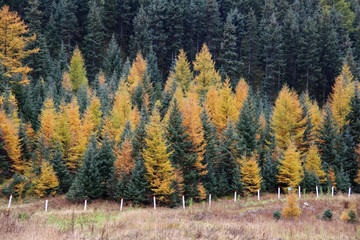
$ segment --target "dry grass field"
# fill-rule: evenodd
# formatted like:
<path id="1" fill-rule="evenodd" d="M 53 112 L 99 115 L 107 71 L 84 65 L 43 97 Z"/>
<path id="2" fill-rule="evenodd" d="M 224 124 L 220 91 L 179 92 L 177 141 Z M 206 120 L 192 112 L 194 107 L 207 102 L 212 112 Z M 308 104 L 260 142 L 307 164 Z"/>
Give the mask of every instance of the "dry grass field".
<path id="1" fill-rule="evenodd" d="M 283 194 L 281 200 L 277 200 L 277 195 L 269 194 L 262 196 L 262 200 L 242 198 L 235 204 L 231 198 L 213 201 L 210 210 L 205 202 L 195 204 L 191 207 L 187 206 L 185 211 L 181 208 L 174 209 L 159 207 L 155 210 L 149 207 L 141 208 L 135 208 L 131 206 L 124 206 L 123 212 L 119 212 L 119 203 L 104 201 L 96 201 L 88 204 L 87 212 L 83 212 L 83 205 L 72 204 L 62 197 L 49 199 L 49 209 L 47 213 L 44 212 L 44 200 L 26 200 L 22 203 L 13 202 L 10 213 L 7 209 L 7 199 L 1 199 L 0 211 L 0 232 L 1 240 L 14 239 L 119 239 L 232 239 L 337 239 L 345 240 L 350 239 L 360 239 L 360 226 L 357 222 L 353 224 L 340 220 L 341 213 L 352 206 L 360 213 L 360 195 L 352 195 L 350 199 L 345 195 L 337 195 L 333 198 L 327 194 L 317 199 L 314 195 L 303 196 L 299 202 L 302 212 L 298 219 L 291 220 L 282 218 L 278 221 L 273 220 L 273 212 L 277 210 L 281 211 L 286 202 Z M 332 221 L 325 221 L 320 218 L 327 207 L 334 213 Z M 306 201 L 309 205 L 307 207 L 303 206 Z"/>

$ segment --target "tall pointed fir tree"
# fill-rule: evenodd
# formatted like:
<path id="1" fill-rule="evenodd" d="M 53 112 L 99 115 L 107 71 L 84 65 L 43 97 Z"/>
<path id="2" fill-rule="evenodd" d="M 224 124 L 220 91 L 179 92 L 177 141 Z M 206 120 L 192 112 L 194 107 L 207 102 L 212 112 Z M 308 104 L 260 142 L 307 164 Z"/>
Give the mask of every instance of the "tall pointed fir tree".
<path id="1" fill-rule="evenodd" d="M 94 81 L 95 77 L 98 72 L 101 65 L 100 65 L 103 59 L 103 52 L 105 40 L 105 33 L 102 16 L 102 7 L 98 5 L 96 1 L 92 0 L 90 3 L 90 9 L 88 14 L 87 33 L 84 39 L 84 54 L 86 61 L 87 74 L 90 84 Z"/>
<path id="2" fill-rule="evenodd" d="M 139 51 L 145 58 L 149 52 L 152 41 L 150 28 L 149 23 L 150 25 L 150 20 L 143 6 L 141 6 L 138 11 L 133 21 L 134 31 L 133 35 L 130 38 L 129 56 L 130 55 L 133 60 L 136 56 Z"/>
<path id="3" fill-rule="evenodd" d="M 222 26 L 220 16 L 219 9 L 219 5 L 217 1 L 215 0 L 206 0 L 206 35 L 205 40 L 208 47 L 214 58 L 215 60 L 218 56 L 218 51 L 221 41 Z"/>
<path id="4" fill-rule="evenodd" d="M 359 86 L 357 85 L 355 89 L 355 93 L 353 97 L 351 98 L 350 107 L 350 111 L 347 116 L 346 119 L 348 123 L 350 132 L 350 134 L 352 137 L 355 145 L 358 145 L 360 142 L 360 97 Z"/>
<path id="5" fill-rule="evenodd" d="M 59 181 L 59 188 L 58 192 L 61 193 L 67 193 L 72 183 L 73 179 L 73 177 L 68 170 L 66 166 L 65 161 L 63 157 L 63 154 L 59 145 L 57 144 L 55 147 L 53 155 L 51 161 L 53 168 Z"/>
<path id="6" fill-rule="evenodd" d="M 106 51 L 102 65 L 102 69 L 107 79 L 109 79 L 113 76 L 118 79 L 120 79 L 121 75 L 122 65 L 122 58 L 121 60 L 122 54 L 119 46 L 117 43 L 116 39 L 114 35 L 112 35 L 108 48 Z"/>
<path id="7" fill-rule="evenodd" d="M 224 30 L 223 37 L 220 49 L 220 55 L 219 60 L 220 66 L 220 72 L 223 78 L 228 77 L 230 78 L 231 84 L 234 89 L 237 84 L 237 82 L 240 76 L 241 64 L 237 50 L 237 46 L 236 45 L 237 41 L 236 36 L 236 28 L 233 22 L 233 16 L 230 14 L 228 14 L 225 25 L 224 26 Z"/>

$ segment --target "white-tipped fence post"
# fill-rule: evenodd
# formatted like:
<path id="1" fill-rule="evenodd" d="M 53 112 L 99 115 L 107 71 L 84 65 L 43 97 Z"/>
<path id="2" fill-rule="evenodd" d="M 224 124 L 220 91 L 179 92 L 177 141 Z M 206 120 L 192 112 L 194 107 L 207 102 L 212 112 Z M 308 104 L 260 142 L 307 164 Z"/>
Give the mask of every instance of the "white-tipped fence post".
<path id="1" fill-rule="evenodd" d="M 122 211 L 123 207 L 123 198 L 121 198 L 120 211 Z"/>
<path id="2" fill-rule="evenodd" d="M 280 199 L 280 191 L 281 191 L 280 187 L 278 187 L 278 199 Z"/>
<path id="3" fill-rule="evenodd" d="M 234 194 L 234 201 L 236 204 L 237 198 L 237 191 L 235 191 Z"/>
<path id="4" fill-rule="evenodd" d="M 299 200 L 301 197 L 301 188 L 300 184 L 298 188 L 299 192 Z"/>
<path id="5" fill-rule="evenodd" d="M 84 211 L 86 211 L 87 205 L 87 199 L 85 199 L 84 206 Z"/>
<path id="6" fill-rule="evenodd" d="M 334 197 L 334 186 L 332 186 L 332 197 Z"/>
<path id="7" fill-rule="evenodd" d="M 48 199 L 46 199 L 45 202 L 45 212 L 47 212 L 48 206 Z"/>
<path id="8" fill-rule="evenodd" d="M 156 198 L 154 194 L 153 198 L 154 206 L 154 210 L 156 210 Z"/>
<path id="9" fill-rule="evenodd" d="M 258 201 L 260 201 L 260 189 L 258 189 Z"/>
<path id="10" fill-rule="evenodd" d="M 319 196 L 318 186 L 316 184 L 316 191 L 317 199 Z"/>
<path id="11" fill-rule="evenodd" d="M 211 192 L 209 195 L 209 209 L 211 206 Z"/>
<path id="12" fill-rule="evenodd" d="M 349 199 L 351 195 L 351 187 L 349 187 L 349 191 L 348 195 Z"/>
<path id="13" fill-rule="evenodd" d="M 182 195 L 183 209 L 184 211 L 185 209 L 185 199 L 184 195 Z"/>
<path id="14" fill-rule="evenodd" d="M 8 208 L 10 208 L 12 199 L 12 193 L 9 198 Z"/>

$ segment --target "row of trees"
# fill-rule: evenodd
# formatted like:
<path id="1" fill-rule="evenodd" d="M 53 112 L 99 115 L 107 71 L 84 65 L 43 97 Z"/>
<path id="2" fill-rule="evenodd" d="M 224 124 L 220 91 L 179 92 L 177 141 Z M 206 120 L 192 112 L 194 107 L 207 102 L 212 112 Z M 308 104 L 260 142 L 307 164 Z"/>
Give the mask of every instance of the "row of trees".
<path id="1" fill-rule="evenodd" d="M 89 83 L 93 83 L 100 70 L 105 68 L 104 63 L 114 61 L 125 63 L 128 58 L 130 62 L 134 60 L 139 50 L 152 67 L 152 82 L 164 85 L 179 50 L 184 48 L 192 62 L 204 42 L 208 46 L 222 77 L 228 76 L 234 88 L 242 75 L 253 88 L 264 90 L 274 99 L 284 83 L 298 91 L 307 91 L 324 105 L 336 77 L 341 73 L 342 59 L 347 58 L 352 71 L 358 72 L 360 45 L 360 5 L 358 0 L 337 0 L 333 1 L 307 0 L 292 1 L 288 0 L 275 1 L 271 0 L 238 1 L 228 0 L 223 1 L 209 0 L 148 0 L 144 1 L 114 0 L 107 1 L 91 0 L 18 0 L 9 2 L 10 8 L 19 11 L 23 18 L 37 38 L 31 45 L 41 51 L 28 57 L 26 63 L 35 70 L 30 74 L 36 83 L 42 79 L 49 82 L 53 77 L 50 73 L 54 65 L 52 60 L 58 58 L 65 62 L 70 59 L 73 50 L 78 45 L 84 55 Z M 119 72 L 105 72 L 110 77 L 119 78 Z M 113 60 L 106 53 L 106 49 L 117 55 Z"/>

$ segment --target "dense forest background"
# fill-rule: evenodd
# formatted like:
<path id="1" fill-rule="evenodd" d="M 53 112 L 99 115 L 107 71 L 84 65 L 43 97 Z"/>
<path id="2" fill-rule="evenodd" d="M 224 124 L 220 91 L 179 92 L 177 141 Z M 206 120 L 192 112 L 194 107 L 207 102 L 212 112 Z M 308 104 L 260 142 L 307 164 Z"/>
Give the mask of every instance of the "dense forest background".
<path id="1" fill-rule="evenodd" d="M 161 202 L 176 205 L 182 194 L 200 201 L 210 192 L 219 198 L 236 190 L 251 193 L 260 188 L 264 191 L 275 191 L 278 187 L 296 187 L 299 183 L 310 192 L 319 184 L 325 189 L 334 184 L 338 190 L 345 191 L 351 186 L 359 190 L 358 160 L 360 135 L 360 106 L 358 82 L 360 55 L 360 0 L 278 0 L 221 0 L 143 0 L 0 0 L 0 6 L 9 6 L 10 11 L 17 12 L 28 28 L 22 35 L 30 39 L 25 48 L 33 53 L 21 59 L 21 64 L 33 70 L 9 73 L 8 66 L 3 65 L 0 81 L 0 181 L 2 193 L 22 197 L 27 193 L 43 197 L 57 193 L 66 193 L 70 200 L 123 197 L 135 203 L 147 203 L 152 194 L 158 195 Z M 1 21 L 5 22 L 8 13 L 3 7 L 0 14 Z"/>

